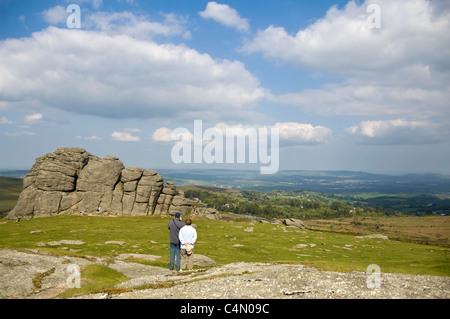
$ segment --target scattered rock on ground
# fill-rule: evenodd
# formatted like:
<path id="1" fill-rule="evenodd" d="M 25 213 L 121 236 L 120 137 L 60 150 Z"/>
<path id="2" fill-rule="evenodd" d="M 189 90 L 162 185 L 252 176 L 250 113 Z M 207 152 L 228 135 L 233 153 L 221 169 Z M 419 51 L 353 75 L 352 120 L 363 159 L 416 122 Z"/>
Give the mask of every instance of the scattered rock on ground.
<path id="1" fill-rule="evenodd" d="M 388 236 L 383 235 L 379 234 L 370 234 L 372 235 L 359 236 L 355 236 L 355 238 L 362 239 L 367 239 L 365 238 L 372 239 L 380 239 L 389 240 Z"/>
<path id="2" fill-rule="evenodd" d="M 160 256 L 145 254 L 127 253 L 129 254 L 119 254 L 116 258 L 120 260 L 133 259 L 140 259 L 150 261 L 155 261 L 161 257 L 162 256 Z"/>
<path id="3" fill-rule="evenodd" d="M 118 245 L 122 246 L 126 244 L 126 242 L 122 241 L 106 241 L 108 242 L 103 243 L 107 245 L 112 244 Z"/>
<path id="4" fill-rule="evenodd" d="M 50 246 L 70 245 L 82 245 L 86 244 L 82 241 L 80 240 L 61 240 L 59 241 L 55 241 L 47 242 L 47 245 Z"/>
<path id="5" fill-rule="evenodd" d="M 206 256 L 199 254 L 194 253 L 193 259 L 194 257 L 193 264 L 200 267 L 208 267 L 216 265 L 216 262 L 212 259 Z"/>
<path id="6" fill-rule="evenodd" d="M 446 299 L 450 297 L 450 278 L 446 277 L 397 274 L 382 274 L 380 287 L 372 289 L 367 287 L 367 274 L 363 272 L 355 272 L 345 273 L 322 271 L 313 268 L 297 265 L 254 263 L 235 263 L 212 268 L 200 273 L 196 272 L 188 275 L 176 274 L 164 278 L 164 282 L 175 283 L 166 288 L 136 290 L 109 296 L 113 298 L 138 299 L 144 298 L 167 299 L 192 299 L 192 292 L 195 292 L 195 298 L 204 299 L 299 299 L 367 299 L 377 298 L 381 299 L 402 298 L 412 299 L 439 298 Z M 95 294 L 84 298 L 99 298 L 101 295 Z M 158 279 L 153 277 L 154 283 Z"/>

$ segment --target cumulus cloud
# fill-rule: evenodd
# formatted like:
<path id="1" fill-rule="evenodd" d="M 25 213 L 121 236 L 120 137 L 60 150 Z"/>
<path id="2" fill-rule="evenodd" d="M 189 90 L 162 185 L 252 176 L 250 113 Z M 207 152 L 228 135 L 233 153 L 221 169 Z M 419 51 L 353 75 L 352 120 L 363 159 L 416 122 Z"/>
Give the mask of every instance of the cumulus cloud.
<path id="1" fill-rule="evenodd" d="M 127 35 L 134 38 L 145 40 L 152 39 L 158 36 L 163 36 L 167 37 L 172 36 L 181 36 L 188 40 L 191 36 L 190 32 L 186 29 L 187 19 L 172 13 L 168 14 L 164 14 L 164 21 L 160 22 L 154 21 L 150 21 L 146 16 L 138 16 L 130 12 L 124 12 L 98 12 L 87 15 L 84 20 L 83 27 L 92 30 L 97 30 L 112 35 Z"/>
<path id="2" fill-rule="evenodd" d="M 152 133 L 152 138 L 154 141 L 161 142 L 171 142 L 172 129 L 166 128 L 165 126 L 154 131 L 153 135 Z"/>
<path id="3" fill-rule="evenodd" d="M 24 118 L 24 123 L 27 125 L 36 125 L 49 126 L 53 126 L 57 124 L 63 124 L 68 122 L 68 121 L 64 119 L 60 119 L 50 118 L 47 116 L 41 113 L 34 113 L 32 114 L 26 115 Z"/>
<path id="4" fill-rule="evenodd" d="M 221 121 L 211 128 L 215 129 L 225 138 L 228 132 L 229 136 L 244 137 L 254 133 L 256 138 L 259 133 L 259 128 L 268 128 L 268 134 L 270 134 L 272 128 L 278 129 L 280 141 L 283 145 L 309 145 L 326 143 L 332 135 L 332 130 L 322 126 L 314 126 L 310 124 L 306 124 L 293 122 L 280 122 L 270 126 L 241 124 L 229 125 Z M 155 141 L 162 142 L 172 142 L 171 136 L 173 131 L 171 129 L 163 127 L 163 128 L 156 129 L 151 138 Z M 209 128 L 203 127 L 204 132 Z M 202 142 L 206 143 L 209 141 L 205 140 Z M 191 134 L 191 139 L 195 137 Z"/>
<path id="5" fill-rule="evenodd" d="M 294 34 L 290 34 L 282 27 L 270 26 L 265 30 L 259 32 L 244 48 L 250 52 L 261 52 L 270 57 L 280 59 L 301 67 L 314 68 L 319 70 L 332 71 L 341 75 L 356 75 L 365 72 L 371 75 L 375 72 L 383 72 L 392 68 L 399 69 L 409 65 L 428 65 L 435 68 L 448 65 L 446 56 L 450 41 L 445 35 L 450 25 L 450 12 L 449 8 L 443 11 L 437 12 L 430 1 L 420 0 L 410 2 L 406 5 L 404 1 L 381 0 L 376 2 L 381 10 L 382 25 L 380 29 L 371 28 L 366 21 L 370 14 L 366 11 L 371 1 L 366 1 L 360 4 L 350 1 L 343 9 L 339 9 L 335 6 L 331 7 L 324 18 L 319 20 Z"/>
<path id="6" fill-rule="evenodd" d="M 37 124 L 42 123 L 43 119 L 43 114 L 39 113 L 34 113 L 36 114 L 26 115 L 23 121 L 27 124 Z"/>
<path id="7" fill-rule="evenodd" d="M 353 136 L 357 137 L 361 142 L 379 144 L 411 144 L 434 143 L 444 142 L 448 140 L 446 137 L 436 124 L 418 121 L 414 121 L 402 119 L 396 119 L 393 120 L 362 121 L 359 125 L 350 127 L 346 129 L 346 132 Z"/>
<path id="8" fill-rule="evenodd" d="M 259 86 L 259 81 L 238 61 L 218 60 L 182 45 L 163 44 L 135 39 L 125 35 L 109 35 L 101 32 L 64 29 L 50 27 L 45 30 L 35 33 L 29 38 L 0 40 L 0 104 L 3 109 L 31 108 L 38 112 L 46 108 L 60 109 L 68 112 L 114 118 L 199 118 L 213 114 L 224 120 L 246 118 L 251 110 L 266 94 L 265 90 Z"/>
<path id="9" fill-rule="evenodd" d="M 131 135 L 140 132 L 140 130 L 135 128 L 131 128 L 131 129 L 128 128 L 121 132 L 117 131 L 115 131 L 113 132 L 111 136 L 112 136 L 113 140 L 119 141 L 132 142 L 138 142 L 140 141 L 140 137 L 139 136 Z"/>
<path id="10" fill-rule="evenodd" d="M 298 144 L 319 144 L 326 143 L 332 135 L 332 130 L 328 128 L 321 126 L 314 126 L 310 124 L 306 124 L 291 122 L 285 122 L 281 123 L 277 123 L 272 127 L 278 128 L 280 133 L 280 139 L 293 143 Z"/>
<path id="11" fill-rule="evenodd" d="M 84 9 L 82 17 L 82 28 L 85 30 L 101 31 L 110 35 L 127 35 L 134 38 L 147 40 L 152 39 L 158 36 L 170 37 L 175 36 L 181 36 L 186 39 L 190 39 L 192 34 L 186 29 L 187 19 L 179 15 L 172 13 L 165 14 L 161 13 L 163 21 L 154 21 L 147 16 L 139 15 L 127 11 L 119 12 L 104 12 L 100 11 L 92 12 Z M 60 5 L 42 11 L 44 20 L 51 25 L 58 26 L 65 26 L 68 18 L 71 13 L 68 13 L 66 8 Z M 101 5 L 101 1 L 94 1 L 92 4 L 94 9 L 98 9 Z"/>
<path id="12" fill-rule="evenodd" d="M 322 126 L 314 126 L 310 124 L 291 122 L 280 122 L 269 126 L 255 126 L 239 124 L 230 126 L 225 123 L 219 123 L 215 125 L 215 128 L 219 129 L 224 136 L 225 136 L 227 130 L 237 136 L 247 134 L 249 128 L 256 128 L 256 132 L 259 127 L 269 129 L 275 128 L 279 130 L 279 137 L 281 142 L 285 144 L 287 143 L 291 145 L 294 144 L 302 145 L 327 143 L 328 138 L 332 137 L 332 130 Z"/>
<path id="13" fill-rule="evenodd" d="M 206 19 L 212 19 L 218 22 L 223 25 L 234 28 L 242 32 L 247 32 L 249 29 L 249 24 L 247 19 L 241 18 L 238 12 L 233 8 L 226 4 L 220 4 L 211 0 L 207 5 L 204 11 L 198 13 L 200 16 Z"/>
<path id="14" fill-rule="evenodd" d="M 450 65 L 448 61 L 450 42 L 448 31 L 450 27 L 450 7 L 443 5 L 441 1 L 416 0 L 406 3 L 402 1 L 380 0 L 376 2 L 381 10 L 381 25 L 379 29 L 369 27 L 367 20 L 370 15 L 367 11 L 370 1 L 359 2 L 351 1 L 343 8 L 331 7 L 323 18 L 318 20 L 293 35 L 280 26 L 271 26 L 257 32 L 255 36 L 243 46 L 243 50 L 250 53 L 262 53 L 265 57 L 289 64 L 318 76 L 332 74 L 342 78 L 340 82 L 316 88 L 270 97 L 275 103 L 294 105 L 305 111 L 322 115 L 347 115 L 382 119 L 410 118 L 417 121 L 441 122 L 442 125 L 449 125 L 450 109 L 446 101 L 450 101 Z"/>
<path id="15" fill-rule="evenodd" d="M 69 13 L 67 13 L 66 8 L 60 5 L 56 6 L 43 11 L 42 14 L 45 21 L 50 24 L 54 25 L 58 25 L 65 24 L 67 20 Z"/>

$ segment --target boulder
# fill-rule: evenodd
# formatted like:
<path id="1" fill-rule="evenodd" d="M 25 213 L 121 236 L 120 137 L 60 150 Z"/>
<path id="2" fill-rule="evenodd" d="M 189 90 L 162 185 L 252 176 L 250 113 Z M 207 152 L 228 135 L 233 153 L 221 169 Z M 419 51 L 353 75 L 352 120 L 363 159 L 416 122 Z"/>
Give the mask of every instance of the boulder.
<path id="1" fill-rule="evenodd" d="M 194 253 L 193 256 L 193 264 L 198 266 L 201 267 L 206 267 L 213 266 L 217 263 L 214 260 L 206 256 L 199 254 Z"/>
<path id="2" fill-rule="evenodd" d="M 165 185 L 157 201 L 157 203 L 155 211 L 156 214 L 164 216 L 169 215 L 169 210 L 172 203 L 173 199 L 177 193 L 176 187 L 175 186 L 172 182 L 168 181 Z"/>
<path id="3" fill-rule="evenodd" d="M 294 219 L 290 218 L 288 219 L 284 219 L 283 222 L 286 226 L 296 227 L 297 228 L 304 229 L 305 227 L 304 222 L 298 219 Z"/>
<path id="4" fill-rule="evenodd" d="M 204 217 L 211 220 L 219 220 L 221 219 L 221 215 L 220 214 L 217 210 L 213 208 L 197 207 L 193 210 L 194 215 L 200 217 Z"/>
<path id="5" fill-rule="evenodd" d="M 138 181 L 141 177 L 143 173 L 144 170 L 140 168 L 134 167 L 129 167 L 122 170 L 121 181 L 124 183 L 134 181 Z"/>
<path id="6" fill-rule="evenodd" d="M 192 208 L 192 202 L 188 199 L 187 199 L 182 196 L 178 195 L 173 197 L 169 210 L 169 215 L 173 216 L 176 212 L 180 212 L 183 216 L 184 215 L 190 212 Z"/>
<path id="7" fill-rule="evenodd" d="M 72 167 L 52 162 L 45 162 L 40 165 L 40 167 L 35 177 L 35 184 L 38 189 L 45 191 L 66 191 L 66 192 L 75 190 L 75 183 L 77 175 L 77 170 Z"/>
<path id="8" fill-rule="evenodd" d="M 76 190 L 79 192 L 93 192 L 104 193 L 110 191 L 112 192 L 119 179 L 124 168 L 123 163 L 116 157 L 107 156 L 102 161 L 101 159 L 90 161 L 81 171 L 77 183 Z"/>

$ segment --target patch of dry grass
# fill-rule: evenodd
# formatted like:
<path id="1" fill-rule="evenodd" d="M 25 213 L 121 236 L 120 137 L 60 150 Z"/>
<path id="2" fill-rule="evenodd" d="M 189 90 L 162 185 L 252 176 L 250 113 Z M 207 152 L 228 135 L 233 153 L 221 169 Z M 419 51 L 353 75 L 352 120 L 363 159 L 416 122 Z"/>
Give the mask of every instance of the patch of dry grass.
<path id="1" fill-rule="evenodd" d="M 324 220 L 308 220 L 304 221 L 305 225 L 309 228 L 313 227 L 317 230 L 338 232 L 362 235 L 377 233 L 386 235 L 391 239 L 409 242 L 436 245 L 446 247 L 450 247 L 450 216 L 425 216 L 421 217 L 359 217 L 343 218 Z"/>

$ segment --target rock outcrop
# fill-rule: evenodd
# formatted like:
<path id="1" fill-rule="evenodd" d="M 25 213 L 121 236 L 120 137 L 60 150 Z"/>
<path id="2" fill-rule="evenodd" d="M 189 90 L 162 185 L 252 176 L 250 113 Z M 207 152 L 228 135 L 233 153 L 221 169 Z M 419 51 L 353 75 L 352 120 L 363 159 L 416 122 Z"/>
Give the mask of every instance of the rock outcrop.
<path id="1" fill-rule="evenodd" d="M 283 220 L 283 224 L 286 224 L 284 225 L 294 227 L 298 228 L 303 229 L 305 228 L 303 221 L 296 219 L 288 218 Z"/>
<path id="2" fill-rule="evenodd" d="M 102 159 L 81 148 L 58 148 L 57 150 L 38 158 L 26 176 L 23 182 L 23 188 L 16 206 L 8 215 L 8 219 L 28 219 L 67 213 L 70 214 L 77 213 L 103 215 L 131 215 L 136 216 L 159 215 L 172 215 L 176 212 L 186 213 L 191 210 L 192 206 L 190 201 L 180 194 L 173 183 L 168 181 L 164 184 L 163 177 L 155 171 L 133 167 L 125 168 L 123 164 L 116 156 L 106 156 Z"/>

